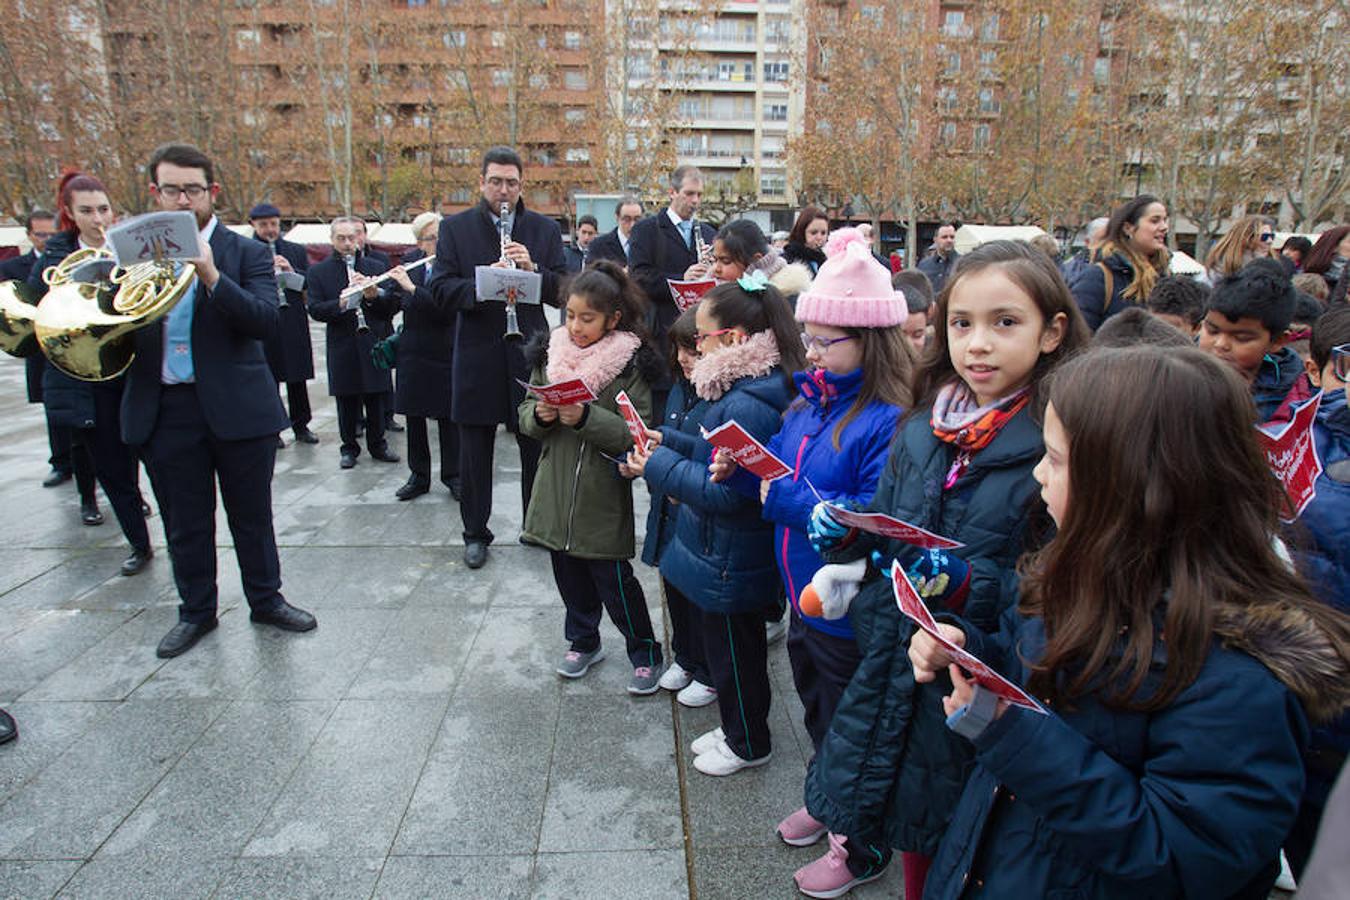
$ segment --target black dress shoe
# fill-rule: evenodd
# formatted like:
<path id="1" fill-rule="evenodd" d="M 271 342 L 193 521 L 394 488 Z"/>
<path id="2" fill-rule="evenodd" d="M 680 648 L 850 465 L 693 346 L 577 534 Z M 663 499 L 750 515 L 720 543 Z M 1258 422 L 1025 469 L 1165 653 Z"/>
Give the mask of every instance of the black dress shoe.
<path id="1" fill-rule="evenodd" d="M 398 489 L 395 494 L 396 498 L 401 501 L 406 501 L 429 492 L 429 484 L 415 478 L 410 478 L 407 482 Z"/>
<path id="2" fill-rule="evenodd" d="M 472 569 L 479 569 L 484 565 L 487 559 L 487 544 L 479 541 L 474 541 L 466 544 L 464 551 L 464 560 L 466 565 Z"/>
<path id="3" fill-rule="evenodd" d="M 96 502 L 86 502 L 81 504 L 81 520 L 85 526 L 96 526 L 100 525 L 104 522 L 104 518 L 98 507 Z"/>
<path id="4" fill-rule="evenodd" d="M 400 457 L 386 448 L 382 448 L 378 450 L 372 450 L 370 454 L 372 458 L 378 461 L 389 463 L 395 463 L 400 462 Z"/>
<path id="5" fill-rule="evenodd" d="M 399 423 L 392 418 L 390 418 L 386 423 L 386 431 L 397 432 L 404 432 L 406 427 Z"/>
<path id="6" fill-rule="evenodd" d="M 317 627 L 317 620 L 312 614 L 282 601 L 278 607 L 269 611 L 254 611 L 250 613 L 250 620 L 257 624 L 271 625 L 285 631 L 302 632 L 312 630 Z"/>
<path id="7" fill-rule="evenodd" d="M 342 453 L 340 457 L 340 467 L 343 469 L 352 469 L 356 464 L 356 456 L 349 453 Z"/>
<path id="8" fill-rule="evenodd" d="M 171 658 L 181 655 L 191 648 L 204 636 L 217 627 L 217 620 L 213 618 L 207 622 L 197 623 L 181 621 L 170 630 L 160 642 L 156 651 L 156 655 L 161 658 Z"/>
<path id="9" fill-rule="evenodd" d="M 42 482 L 43 488 L 49 488 L 58 486 L 68 481 L 72 478 L 72 473 L 68 471 L 64 471 L 54 468 L 52 468 L 48 475 Z"/>
<path id="10" fill-rule="evenodd" d="M 18 735 L 17 724 L 11 715 L 4 710 L 0 710 L 0 744 L 4 744 L 14 740 Z"/>
<path id="11" fill-rule="evenodd" d="M 153 551 L 150 547 L 144 550 L 134 549 L 132 553 L 121 565 L 120 571 L 123 576 L 133 576 L 139 573 L 146 567 L 153 556 Z"/>
<path id="12" fill-rule="evenodd" d="M 453 477 L 447 481 L 443 479 L 443 484 L 445 484 L 454 500 L 459 501 L 462 499 L 462 487 L 460 477 Z"/>
<path id="13" fill-rule="evenodd" d="M 310 430 L 304 426 L 300 426 L 293 429 L 295 438 L 297 442 L 308 444 L 315 444 L 319 443 L 318 437 Z"/>

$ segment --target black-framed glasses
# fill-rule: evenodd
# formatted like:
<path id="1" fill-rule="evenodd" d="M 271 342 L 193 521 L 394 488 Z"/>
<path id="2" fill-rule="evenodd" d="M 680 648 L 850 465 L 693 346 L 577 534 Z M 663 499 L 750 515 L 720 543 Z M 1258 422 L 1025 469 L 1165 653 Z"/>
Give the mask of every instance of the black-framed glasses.
<path id="1" fill-rule="evenodd" d="M 195 200 L 199 198 L 208 190 L 208 186 L 199 184 L 181 185 L 157 185 L 158 192 L 171 201 L 176 201 L 181 195 L 186 194 L 189 199 Z"/>
<path id="2" fill-rule="evenodd" d="M 1350 381 L 1350 343 L 1333 346 L 1331 353 L 1331 360 L 1336 378 L 1340 381 L 1345 382 Z"/>
<path id="3" fill-rule="evenodd" d="M 855 339 L 851 335 L 835 338 L 828 338 L 803 332 L 799 336 L 804 349 L 809 352 L 813 349 L 822 355 L 828 351 L 834 344 Z"/>

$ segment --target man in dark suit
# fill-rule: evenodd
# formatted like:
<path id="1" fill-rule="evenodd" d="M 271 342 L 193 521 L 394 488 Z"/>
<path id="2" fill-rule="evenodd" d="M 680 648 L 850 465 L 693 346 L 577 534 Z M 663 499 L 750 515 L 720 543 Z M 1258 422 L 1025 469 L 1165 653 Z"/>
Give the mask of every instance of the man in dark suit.
<path id="1" fill-rule="evenodd" d="M 564 249 L 567 272 L 574 274 L 580 272 L 585 265 L 587 253 L 590 244 L 595 240 L 598 233 L 598 223 L 595 217 L 590 215 L 584 215 L 577 218 L 573 234 L 573 240 L 571 245 L 565 245 Z"/>
<path id="2" fill-rule="evenodd" d="M 306 382 L 314 377 L 313 355 L 304 291 L 284 288 L 278 282 L 279 322 L 278 333 L 264 344 L 269 366 L 278 384 L 286 384 L 288 413 L 295 439 L 300 442 L 317 445 L 318 439 L 308 427 L 312 414 Z M 275 271 L 279 278 L 285 273 L 305 274 L 309 266 L 308 256 L 304 246 L 281 239 L 280 210 L 272 204 L 264 203 L 255 206 L 249 213 L 255 239 L 269 245 L 274 258 Z M 284 447 L 284 442 L 278 438 L 278 448 Z M 283 296 L 286 302 L 280 305 Z"/>
<path id="3" fill-rule="evenodd" d="M 541 305 L 520 304 L 517 309 L 518 325 L 524 339 L 506 340 L 506 311 L 504 302 L 478 302 L 475 287 L 475 265 L 503 265 L 502 252 L 520 268 L 542 274 L 542 300 L 557 307 L 560 281 L 566 272 L 560 228 L 554 220 L 527 210 L 522 200 L 523 166 L 515 150 L 494 146 L 484 155 L 480 176 L 481 200 L 475 207 L 441 221 L 433 271 L 427 283 L 437 303 L 458 316 L 453 358 L 451 418 L 460 426 L 461 515 L 463 520 L 466 564 L 474 569 L 484 565 L 493 535 L 488 526 L 492 501 L 493 444 L 497 426 L 503 424 L 515 435 L 521 459 L 523 501 L 527 507 L 540 449 L 537 442 L 517 433 L 517 407 L 525 395 L 515 380 L 530 378 L 522 347 L 532 336 L 549 330 Z M 510 237 L 503 248 L 499 231 L 499 213 L 504 203 L 508 208 L 505 226 Z"/>
<path id="4" fill-rule="evenodd" d="M 147 165 L 151 194 L 159 209 L 192 211 L 200 229 L 199 256 L 190 262 L 197 272 L 184 297 L 162 321 L 135 332 L 136 356 L 126 377 L 121 414 L 123 439 L 143 453 L 160 508 L 180 599 L 179 621 L 159 643 L 156 654 L 167 659 L 185 652 L 217 625 L 215 502 L 217 481 L 227 517 L 252 621 L 293 632 L 315 629 L 316 618 L 284 601 L 272 516 L 271 487 L 278 434 L 288 423 L 265 359 L 263 344 L 279 327 L 273 262 L 265 247 L 240 237 L 218 223 L 212 206 L 221 187 L 214 181 L 212 160 L 190 144 L 165 144 L 156 150 Z"/>
<path id="5" fill-rule="evenodd" d="M 26 282 L 35 263 L 45 250 L 47 242 L 56 232 L 56 222 L 54 214 L 46 210 L 34 209 L 25 220 L 26 235 L 31 247 L 29 252 L 0 263 L 0 281 Z M 54 424 L 49 418 L 47 424 L 50 453 L 49 459 L 50 471 L 42 483 L 44 487 L 55 487 L 71 479 L 73 471 L 71 452 L 72 435 L 69 427 Z M 27 398 L 29 403 L 43 403 L 42 383 L 44 371 L 47 367 L 46 358 L 40 351 L 35 351 L 25 359 Z"/>
<path id="6" fill-rule="evenodd" d="M 700 265 L 696 249 L 697 243 L 693 229 L 703 190 L 703 176 L 695 166 L 683 165 L 671 173 L 669 205 L 658 213 L 639 222 L 632 229 L 628 251 L 629 270 L 647 295 L 652 311 L 649 315 L 654 340 L 663 359 L 668 353 L 666 332 L 679 314 L 666 279 L 681 280 L 687 276 L 704 277 L 703 268 L 690 270 Z M 663 409 L 672 382 L 668 376 L 652 386 L 653 409 Z M 709 248 L 717 231 L 705 223 L 697 223 L 704 242 Z"/>
<path id="7" fill-rule="evenodd" d="M 364 219 L 356 218 L 355 222 L 357 227 L 357 252 L 383 265 L 382 271 L 388 271 L 392 266 L 392 261 L 388 254 L 370 245 L 367 224 Z M 391 381 L 391 390 L 384 395 L 382 402 L 386 431 L 400 432 L 405 428 L 395 420 L 394 414 L 395 400 Z M 393 331 L 392 320 L 378 318 L 370 323 L 371 330 L 376 342 L 392 335 Z M 358 435 L 364 428 L 364 416 L 358 425 Z"/>
<path id="8" fill-rule="evenodd" d="M 342 217 L 333 220 L 329 229 L 335 253 L 308 271 L 308 311 L 314 319 L 326 324 L 326 348 L 329 394 L 336 399 L 340 437 L 340 465 L 344 470 L 354 467 L 360 452 L 357 435 L 357 425 L 364 413 L 366 444 L 373 459 L 396 463 L 400 458 L 388 449 L 385 436 L 385 395 L 393 390 L 390 372 L 375 366 L 370 352 L 377 340 L 390 332 L 389 321 L 399 309 L 399 295 L 389 287 L 371 286 L 346 302 L 339 299 L 344 290 L 387 271 L 387 266 L 359 251 L 358 218 Z M 361 318 L 367 326 L 361 329 Z"/>
<path id="9" fill-rule="evenodd" d="M 585 264 L 601 259 L 609 259 L 627 268 L 630 238 L 633 227 L 640 221 L 644 209 L 639 199 L 631 195 L 625 195 L 616 205 L 615 212 L 617 223 L 616 228 L 595 238 L 586 249 Z"/>

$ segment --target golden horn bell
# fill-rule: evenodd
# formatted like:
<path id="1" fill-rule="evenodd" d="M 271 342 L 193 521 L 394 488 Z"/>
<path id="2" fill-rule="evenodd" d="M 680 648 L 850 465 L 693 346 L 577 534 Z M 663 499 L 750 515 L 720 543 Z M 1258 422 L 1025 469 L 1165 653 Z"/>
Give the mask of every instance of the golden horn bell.
<path id="1" fill-rule="evenodd" d="M 17 357 L 30 357 L 39 350 L 34 330 L 35 302 L 30 299 L 33 292 L 26 282 L 12 281 L 0 282 L 0 350 Z"/>
<path id="2" fill-rule="evenodd" d="M 65 373 L 84 381 L 107 381 L 124 373 L 134 358 L 134 332 L 161 319 L 184 297 L 196 271 L 188 264 L 175 274 L 173 262 L 148 262 L 109 271 L 110 255 L 105 251 L 81 250 L 43 274 L 51 288 L 38 306 L 33 327 L 40 347 L 51 363 Z M 72 262 L 80 253 L 86 256 Z"/>

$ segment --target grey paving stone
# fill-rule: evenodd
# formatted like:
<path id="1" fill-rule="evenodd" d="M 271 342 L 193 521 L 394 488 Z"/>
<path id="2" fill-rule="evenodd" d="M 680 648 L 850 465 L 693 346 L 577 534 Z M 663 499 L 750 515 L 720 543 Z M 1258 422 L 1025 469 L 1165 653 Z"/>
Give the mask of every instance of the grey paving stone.
<path id="1" fill-rule="evenodd" d="M 445 708 L 443 700 L 403 699 L 374 701 L 342 700 L 244 850 L 245 856 L 376 856 L 388 853 Z"/>
<path id="2" fill-rule="evenodd" d="M 404 608 L 395 614 L 393 621 L 347 693 L 347 697 L 373 699 L 400 697 L 447 697 L 464 666 L 469 649 L 487 612 L 485 607 L 452 607 L 445 608 Z"/>
<path id="3" fill-rule="evenodd" d="M 143 613 L 131 618 L 71 662 L 22 695 L 26 700 L 117 700 L 126 698 L 166 662 L 155 656 L 155 646 L 177 618 L 176 613 Z M 174 616 L 166 624 L 164 620 L 170 615 Z"/>
<path id="4" fill-rule="evenodd" d="M 35 703 L 19 702 L 6 705 L 18 725 L 20 737 L 0 750 L 0 801 L 8 797 L 60 755 L 72 742 L 118 708 L 114 703 L 39 702 Z"/>
<path id="5" fill-rule="evenodd" d="M 413 500 L 401 503 L 401 511 L 388 525 L 381 536 L 382 541 L 397 546 L 431 546 L 444 547 L 453 544 L 462 546 L 462 521 L 458 504 L 439 481 L 435 481 L 430 492 Z"/>
<path id="6" fill-rule="evenodd" d="M 232 704 L 156 786 L 101 847 L 97 856 L 229 857 L 238 855 L 281 791 L 336 706 L 332 701 L 270 702 L 249 701 Z"/>
<path id="7" fill-rule="evenodd" d="M 419 856 L 392 856 L 387 859 L 374 894 L 375 900 L 422 900 L 433 897 L 449 900 L 478 900 L 483 897 L 498 900 L 522 900 L 530 896 L 530 881 L 534 858 L 528 855 L 504 856 L 481 855 L 473 857 Z"/>
<path id="8" fill-rule="evenodd" d="M 126 702 L 75 741 L 69 748 L 10 798 L 0 810 L 0 857 L 26 859 L 88 857 L 222 711 L 224 703 L 206 700 L 171 700 L 151 703 Z"/>
<path id="9" fill-rule="evenodd" d="M 53 568 L 48 569 L 5 592 L 0 599 L 0 611 L 29 608 L 38 609 L 50 609 L 58 607 L 91 590 L 113 577 L 120 578 L 119 565 L 130 550 L 123 542 L 119 547 L 102 549 L 94 548 L 72 556 Z"/>
<path id="10" fill-rule="evenodd" d="M 384 861 L 381 857 L 354 859 L 277 858 L 243 859 L 234 862 L 212 896 L 213 900 L 251 900 L 264 897 L 286 898 L 290 900 L 365 900 L 370 897 Z"/>
<path id="11" fill-rule="evenodd" d="M 395 610 L 353 609 L 320 610 L 318 628 L 302 634 L 284 632 L 270 627 L 253 625 L 243 616 L 239 626 L 249 628 L 261 647 L 261 665 L 250 682 L 243 689 L 241 696 L 263 699 L 335 699 L 343 697 L 396 615 Z"/>
<path id="12" fill-rule="evenodd" d="M 29 900 L 54 896 L 83 863 L 78 860 L 22 861 L 0 860 L 0 899 L 5 900 Z"/>
<path id="13" fill-rule="evenodd" d="M 593 896 L 620 896 L 628 900 L 667 900 L 688 895 L 687 871 L 683 852 L 676 850 L 645 850 L 608 853 L 540 853 L 537 858 L 532 896 L 544 900 Z"/>
<path id="14" fill-rule="evenodd" d="M 0 553 L 0 594 L 7 594 L 15 588 L 61 566 L 69 560 L 70 554 L 61 550 L 17 549 L 2 549 Z M 10 520 L 24 523 L 27 517 L 23 516 L 15 516 Z M 33 546 L 26 538 L 22 543 L 22 547 L 29 548 Z M 7 547 L 16 547 L 14 543 Z"/>
<path id="15" fill-rule="evenodd" d="M 193 900 L 210 897 L 215 886 L 229 868 L 230 860 L 210 858 L 165 857 L 156 859 L 97 859 L 84 865 L 57 896 L 63 900 L 102 900 L 113 897 L 123 900 Z"/>
<path id="16" fill-rule="evenodd" d="M 134 611 L 43 610 L 30 623 L 0 645 L 0 699 L 8 700 L 22 694 L 76 659 L 132 618 Z"/>

